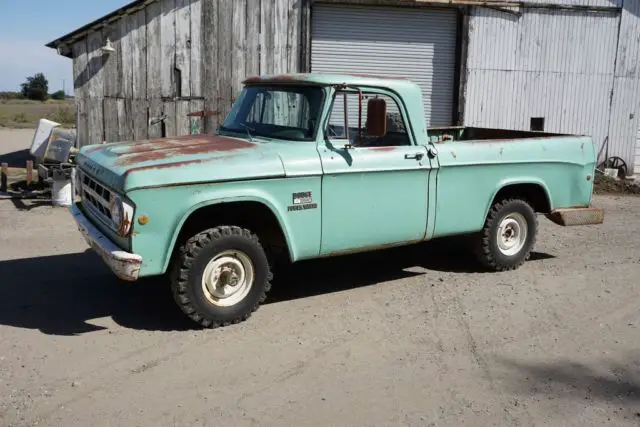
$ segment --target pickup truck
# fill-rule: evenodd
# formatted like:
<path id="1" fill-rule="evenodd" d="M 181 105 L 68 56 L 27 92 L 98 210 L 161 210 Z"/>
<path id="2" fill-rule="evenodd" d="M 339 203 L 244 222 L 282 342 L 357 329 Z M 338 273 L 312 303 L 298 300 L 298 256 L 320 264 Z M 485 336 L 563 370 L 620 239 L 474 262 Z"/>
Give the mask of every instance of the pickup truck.
<path id="1" fill-rule="evenodd" d="M 289 74 L 247 78 L 229 113 L 214 134 L 171 137 L 150 140 L 88 145 L 81 148 L 76 157 L 77 196 L 70 210 L 84 238 L 120 279 L 131 281 L 150 276 L 166 277 L 179 308 L 192 320 L 207 329 L 245 321 L 268 296 L 276 260 L 292 262 L 412 244 L 448 236 L 464 236 L 483 267 L 491 272 L 516 269 L 527 261 L 536 242 L 539 213 L 561 226 L 602 224 L 605 212 L 591 206 L 597 152 L 590 137 L 536 132 L 466 127 L 427 128 L 422 90 L 409 80 L 361 75 Z"/>

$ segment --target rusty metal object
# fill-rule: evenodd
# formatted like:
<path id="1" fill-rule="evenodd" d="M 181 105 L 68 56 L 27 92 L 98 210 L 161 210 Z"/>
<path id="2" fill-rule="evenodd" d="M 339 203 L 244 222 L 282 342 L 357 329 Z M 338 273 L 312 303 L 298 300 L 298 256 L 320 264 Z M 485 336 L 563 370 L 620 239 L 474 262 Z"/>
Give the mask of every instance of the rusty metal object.
<path id="1" fill-rule="evenodd" d="M 115 153 L 118 158 L 115 163 L 116 166 L 131 166 L 140 163 L 168 159 L 176 156 L 205 154 L 217 152 L 227 152 L 245 149 L 254 148 L 256 145 L 244 140 L 222 136 L 210 135 L 187 135 L 179 137 L 160 139 L 133 144 L 120 150 Z"/>
<path id="2" fill-rule="evenodd" d="M 604 223 L 604 211 L 605 210 L 593 207 L 582 207 L 578 208 L 556 209 L 545 216 L 556 224 L 562 226 L 598 225 Z"/>

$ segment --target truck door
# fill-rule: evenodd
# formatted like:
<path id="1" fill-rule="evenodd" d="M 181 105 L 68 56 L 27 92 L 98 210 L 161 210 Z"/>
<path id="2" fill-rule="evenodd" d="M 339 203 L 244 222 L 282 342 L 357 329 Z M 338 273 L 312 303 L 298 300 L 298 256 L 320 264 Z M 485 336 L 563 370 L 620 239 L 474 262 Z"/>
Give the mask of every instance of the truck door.
<path id="1" fill-rule="evenodd" d="M 407 116 L 394 94 L 379 90 L 353 90 L 345 89 L 336 93 L 325 130 L 325 141 L 318 146 L 323 168 L 322 197 L 322 230 L 321 255 L 349 252 L 423 240 L 426 232 L 427 216 L 428 185 L 430 166 L 426 146 L 416 144 L 406 120 Z"/>

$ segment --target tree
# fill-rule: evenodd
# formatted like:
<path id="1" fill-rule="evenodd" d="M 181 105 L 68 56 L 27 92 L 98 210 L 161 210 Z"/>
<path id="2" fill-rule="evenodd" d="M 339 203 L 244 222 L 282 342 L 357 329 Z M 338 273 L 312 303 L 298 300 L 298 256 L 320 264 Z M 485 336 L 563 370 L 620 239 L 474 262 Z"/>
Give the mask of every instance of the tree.
<path id="1" fill-rule="evenodd" d="M 64 100 L 65 98 L 65 92 L 62 90 L 58 90 L 60 91 L 57 91 L 52 94 L 51 93 L 51 98 L 55 100 Z"/>
<path id="2" fill-rule="evenodd" d="M 27 81 L 25 83 L 21 84 L 23 96 L 29 99 L 33 100 L 46 101 L 48 94 L 48 81 L 42 73 L 38 73 L 31 77 L 27 77 Z"/>

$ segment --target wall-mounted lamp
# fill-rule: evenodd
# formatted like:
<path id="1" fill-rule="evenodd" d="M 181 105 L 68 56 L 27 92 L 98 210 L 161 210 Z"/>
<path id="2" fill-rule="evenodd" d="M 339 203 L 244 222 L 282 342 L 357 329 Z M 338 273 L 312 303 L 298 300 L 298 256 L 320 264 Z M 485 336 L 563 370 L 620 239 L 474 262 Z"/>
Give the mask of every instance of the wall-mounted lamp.
<path id="1" fill-rule="evenodd" d="M 103 54 L 109 54 L 115 52 L 115 48 L 113 47 L 112 43 L 108 37 L 105 46 L 102 47 L 101 50 Z"/>

